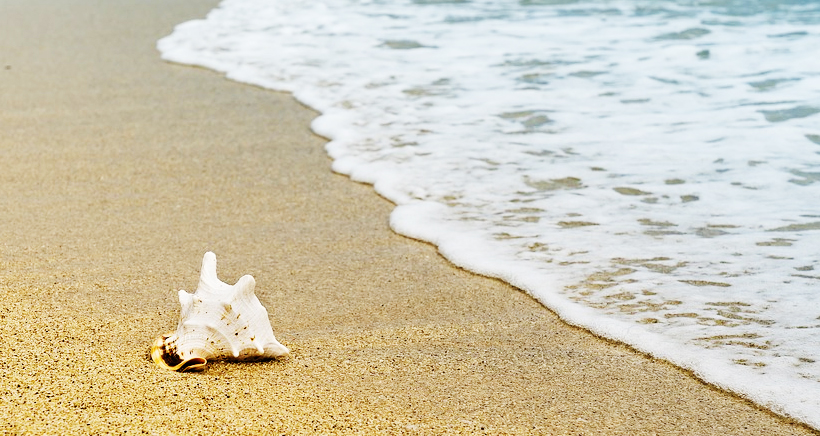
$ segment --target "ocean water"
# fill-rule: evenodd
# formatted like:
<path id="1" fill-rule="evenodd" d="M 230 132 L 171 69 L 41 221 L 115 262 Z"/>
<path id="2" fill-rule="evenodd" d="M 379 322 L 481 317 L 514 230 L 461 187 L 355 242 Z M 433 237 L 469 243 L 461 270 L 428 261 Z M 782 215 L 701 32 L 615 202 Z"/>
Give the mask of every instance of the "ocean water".
<path id="1" fill-rule="evenodd" d="M 395 232 L 434 243 L 445 258 L 469 270 L 504 280 L 528 292 L 567 321 L 695 371 L 700 378 L 820 429 L 820 0 L 226 0 L 205 19 L 184 23 L 157 44 L 165 60 L 215 69 L 236 80 L 288 92 L 323 114 L 311 126 L 327 139 L 334 170 L 369 184 L 397 205 L 390 218 Z"/>

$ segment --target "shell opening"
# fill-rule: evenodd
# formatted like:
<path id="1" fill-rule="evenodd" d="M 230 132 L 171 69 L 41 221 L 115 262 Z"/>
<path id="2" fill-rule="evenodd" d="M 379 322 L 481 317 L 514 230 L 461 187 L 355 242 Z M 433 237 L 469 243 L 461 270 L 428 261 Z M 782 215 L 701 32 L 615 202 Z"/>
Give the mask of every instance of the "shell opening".
<path id="1" fill-rule="evenodd" d="M 166 342 L 172 335 L 165 335 L 156 339 L 151 348 L 151 358 L 155 364 L 164 369 L 180 372 L 187 372 L 200 371 L 204 370 L 207 363 L 206 359 L 199 357 L 194 357 L 187 359 L 181 358 L 177 353 L 175 347 L 169 347 Z"/>

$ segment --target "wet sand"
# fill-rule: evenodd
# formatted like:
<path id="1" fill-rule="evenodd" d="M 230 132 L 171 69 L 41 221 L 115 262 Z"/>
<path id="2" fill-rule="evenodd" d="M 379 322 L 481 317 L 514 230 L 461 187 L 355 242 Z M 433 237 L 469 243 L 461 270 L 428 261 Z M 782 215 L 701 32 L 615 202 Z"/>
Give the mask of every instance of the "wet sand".
<path id="1" fill-rule="evenodd" d="M 438 256 L 434 247 L 393 234 L 386 223 L 392 206 L 367 187 L 331 172 L 323 141 L 308 130 L 314 114 L 287 95 L 233 83 L 210 71 L 163 63 L 153 46 L 178 23 L 203 16 L 218 3 L 213 0 L 2 0 L 0 4 L 0 340 L 0 428 L 3 434 L 450 434 L 693 434 L 793 435 L 817 433 L 702 383 L 679 369 L 567 325 L 528 296 L 503 283 L 457 269 Z M 262 363 L 212 363 L 203 374 L 177 374 L 158 369 L 146 356 L 154 338 L 175 328 L 179 311 L 176 290 L 196 288 L 203 253 L 216 252 L 220 279 L 232 283 L 245 273 L 255 275 L 259 299 L 267 306 L 277 338 L 292 349 L 290 358 Z"/>

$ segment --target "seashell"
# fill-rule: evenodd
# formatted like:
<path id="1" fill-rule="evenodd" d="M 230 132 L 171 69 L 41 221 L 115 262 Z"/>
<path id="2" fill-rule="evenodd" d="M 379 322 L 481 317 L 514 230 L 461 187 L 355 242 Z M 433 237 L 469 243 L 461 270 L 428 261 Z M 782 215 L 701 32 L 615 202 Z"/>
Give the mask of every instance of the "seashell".
<path id="1" fill-rule="evenodd" d="M 251 275 L 242 276 L 234 286 L 218 280 L 216 272 L 216 255 L 208 251 L 203 258 L 200 279 L 197 290 L 192 294 L 180 289 L 181 316 L 176 331 L 157 338 L 151 348 L 151 359 L 160 367 L 179 372 L 204 370 L 208 360 L 262 360 L 284 356 L 289 353 L 288 348 L 278 342 L 274 336 L 267 312 L 254 294 L 255 280 Z"/>

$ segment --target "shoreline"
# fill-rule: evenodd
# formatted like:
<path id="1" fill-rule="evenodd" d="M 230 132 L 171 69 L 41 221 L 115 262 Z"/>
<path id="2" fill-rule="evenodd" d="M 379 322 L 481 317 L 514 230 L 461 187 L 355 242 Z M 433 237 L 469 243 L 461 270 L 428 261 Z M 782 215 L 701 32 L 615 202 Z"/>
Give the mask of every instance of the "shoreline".
<path id="1" fill-rule="evenodd" d="M 0 150 L 6 168 L 0 176 L 0 200 L 10 206 L 0 211 L 0 288 L 4 295 L 2 338 L 7 357 L 0 359 L 0 414 L 5 432 L 84 434 L 141 430 L 163 434 L 358 433 L 621 434 L 817 434 L 811 430 L 703 383 L 684 371 L 566 324 L 533 299 L 503 282 L 475 275 L 448 264 L 432 246 L 393 234 L 386 221 L 392 206 L 371 188 L 331 172 L 323 141 L 308 129 L 315 115 L 288 95 L 230 82 L 214 72 L 162 62 L 153 44 L 179 23 L 205 15 L 218 1 L 129 0 L 115 6 L 96 0 L 17 0 L 0 5 L 0 15 L 16 25 L 0 27 L 0 35 L 8 54 L 0 68 L 0 123 L 3 127 Z M 213 362 L 203 374 L 178 374 L 159 370 L 146 356 L 153 338 L 175 328 L 179 311 L 176 289 L 195 290 L 203 253 L 216 251 L 219 277 L 230 284 L 246 273 L 256 277 L 258 297 L 268 309 L 276 338 L 291 349 L 290 359 L 259 363 Z"/>

